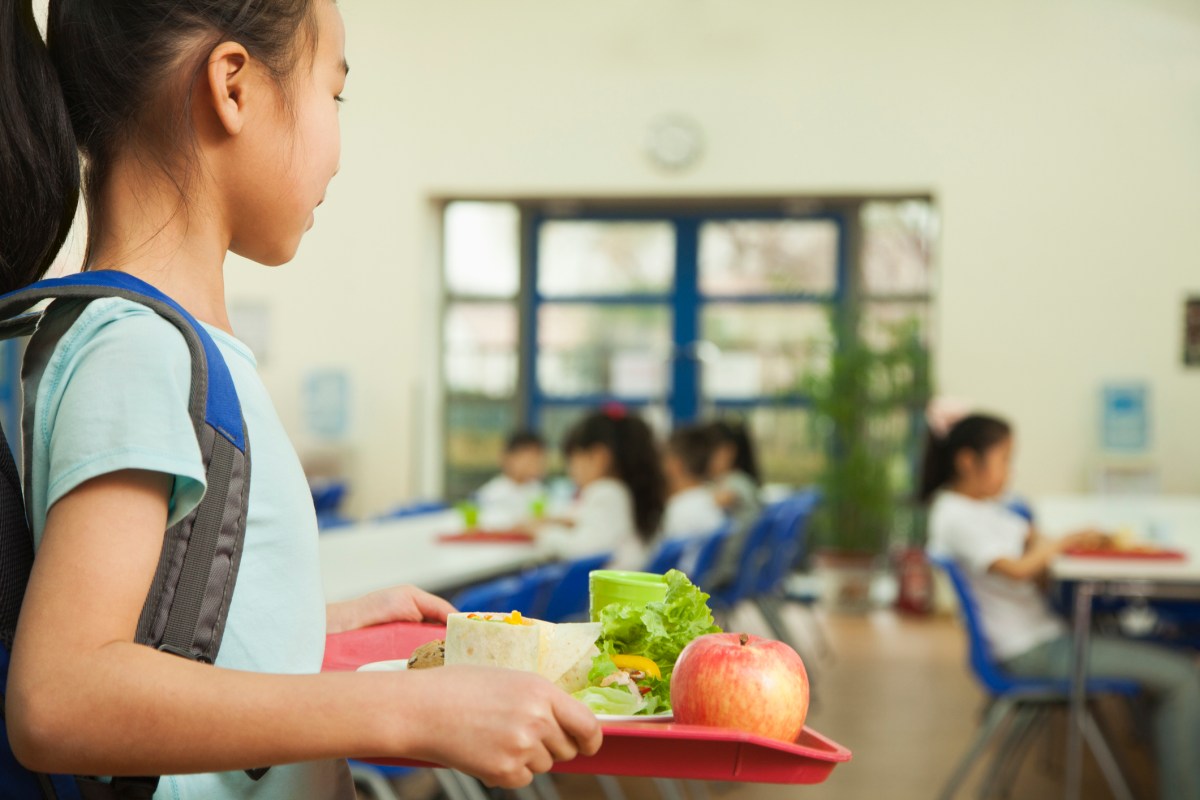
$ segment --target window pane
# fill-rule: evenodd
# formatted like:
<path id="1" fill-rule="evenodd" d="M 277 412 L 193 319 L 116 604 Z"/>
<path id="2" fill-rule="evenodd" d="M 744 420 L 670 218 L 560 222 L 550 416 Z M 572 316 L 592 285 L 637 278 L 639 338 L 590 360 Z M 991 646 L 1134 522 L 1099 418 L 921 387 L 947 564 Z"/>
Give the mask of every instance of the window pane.
<path id="1" fill-rule="evenodd" d="M 864 291 L 868 294 L 927 294 L 933 290 L 933 255 L 939 228 L 939 220 L 936 210 L 927 201 L 870 202 L 863 207 L 861 219 L 863 226 L 862 271 Z"/>
<path id="2" fill-rule="evenodd" d="M 539 238 L 538 289 L 545 296 L 666 293 L 671 290 L 674 273 L 674 227 L 667 222 L 548 221 L 541 226 Z"/>
<path id="3" fill-rule="evenodd" d="M 491 297 L 515 297 L 519 284 L 519 215 L 517 207 L 511 203 L 453 202 L 446 207 L 444 221 L 445 274 L 447 290 L 452 294 Z"/>
<path id="4" fill-rule="evenodd" d="M 446 387 L 448 391 L 507 397 L 515 393 L 517 374 L 517 313 L 513 303 L 487 303 L 459 302 L 447 304 L 444 328 L 445 341 L 444 360 Z"/>
<path id="5" fill-rule="evenodd" d="M 706 294 L 763 294 L 798 293 L 831 294 L 836 289 L 838 236 L 836 224 L 828 221 L 783 220 L 779 221 L 733 221 L 706 223 L 701 228 L 699 262 L 701 291 Z"/>
<path id="6" fill-rule="evenodd" d="M 757 452 L 758 464 L 764 483 L 781 483 L 797 487 L 809 485 L 815 481 L 824 463 L 824 455 L 820 447 L 813 441 L 809 413 L 806 409 L 783 408 L 757 408 L 749 413 L 747 420 Z"/>
<path id="7" fill-rule="evenodd" d="M 707 355 L 701 350 L 704 393 L 713 398 L 748 398 L 798 392 L 803 376 L 808 370 L 823 369 L 828 357 L 831 338 L 828 309 L 821 304 L 721 304 L 706 306 L 702 313 L 702 336 L 718 348 Z"/>
<path id="8" fill-rule="evenodd" d="M 903 346 L 915 342 L 928 351 L 933 333 L 932 310 L 928 302 L 902 302 L 869 301 L 862 303 L 859 330 L 863 340 L 876 349 L 887 349 Z"/>
<path id="9" fill-rule="evenodd" d="M 669 374 L 670 344 L 670 318 L 666 306 L 593 306 L 546 304 L 539 309 L 537 366 L 539 385 L 543 393 L 556 396 L 603 393 L 634 397 L 659 397 L 665 394 Z"/>
<path id="10" fill-rule="evenodd" d="M 468 496 L 498 472 L 504 442 L 515 426 L 514 403 L 510 400 L 495 400 L 476 397 L 450 396 L 447 400 L 447 442 L 446 455 L 447 477 L 447 497 L 456 500 Z"/>

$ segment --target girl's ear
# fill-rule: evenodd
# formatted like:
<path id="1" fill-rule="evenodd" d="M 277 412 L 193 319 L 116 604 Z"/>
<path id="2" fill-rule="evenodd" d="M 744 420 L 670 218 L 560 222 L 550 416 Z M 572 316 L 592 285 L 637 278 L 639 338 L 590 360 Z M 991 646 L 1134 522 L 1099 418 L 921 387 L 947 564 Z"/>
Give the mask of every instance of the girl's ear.
<path id="1" fill-rule="evenodd" d="M 209 55 L 206 73 L 208 81 L 209 99 L 217 119 L 228 135 L 235 136 L 241 132 L 245 120 L 246 100 L 250 82 L 248 76 L 249 54 L 243 45 L 233 42 L 222 42 Z"/>
<path id="2" fill-rule="evenodd" d="M 969 447 L 961 447 L 954 455 L 953 463 L 954 471 L 954 476 L 963 477 L 973 476 L 977 470 L 978 465 L 980 460 L 975 452 Z"/>

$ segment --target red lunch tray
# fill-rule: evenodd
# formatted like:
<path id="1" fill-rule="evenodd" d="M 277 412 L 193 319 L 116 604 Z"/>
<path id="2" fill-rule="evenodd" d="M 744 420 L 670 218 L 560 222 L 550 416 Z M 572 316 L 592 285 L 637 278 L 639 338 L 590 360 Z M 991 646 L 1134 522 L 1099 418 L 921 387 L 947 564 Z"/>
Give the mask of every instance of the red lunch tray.
<path id="1" fill-rule="evenodd" d="M 806 727 L 794 744 L 729 729 L 678 724 L 644 722 L 603 724 L 604 742 L 598 754 L 556 764 L 552 772 L 705 780 L 792 784 L 813 784 L 825 781 L 836 765 L 851 759 L 851 751 Z M 352 670 L 368 662 L 405 658 L 419 645 L 445 636 L 444 626 L 413 623 L 393 623 L 327 636 L 323 670 Z M 390 758 L 365 758 L 369 762 L 384 765 L 435 766 L 424 762 Z"/>
<path id="2" fill-rule="evenodd" d="M 506 530 L 500 531 L 473 530 L 459 533 L 450 533 L 440 534 L 437 538 L 440 543 L 501 543 L 528 544 L 534 541 L 533 535 L 527 532 Z"/>
<path id="3" fill-rule="evenodd" d="M 1075 557 L 1122 560 L 1144 560 L 1181 561 L 1186 559 L 1186 554 L 1181 551 L 1161 549 L 1151 550 L 1126 550 L 1108 549 L 1100 550 L 1072 548 L 1063 552 L 1067 555 Z"/>

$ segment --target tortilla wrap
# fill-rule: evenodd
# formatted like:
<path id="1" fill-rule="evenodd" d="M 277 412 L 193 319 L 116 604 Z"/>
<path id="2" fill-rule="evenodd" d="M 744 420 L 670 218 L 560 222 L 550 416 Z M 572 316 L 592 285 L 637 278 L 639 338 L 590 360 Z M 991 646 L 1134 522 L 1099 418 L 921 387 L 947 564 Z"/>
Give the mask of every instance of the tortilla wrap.
<path id="1" fill-rule="evenodd" d="M 595 644 L 601 633 L 601 623 L 572 623 L 556 624 L 526 618 L 523 624 L 510 624 L 499 621 L 508 615 L 455 613 L 448 616 L 445 655 L 445 665 L 466 664 L 491 666 L 535 672 L 568 692 L 573 692 L 588 686 L 587 676 L 594 658 L 600 652 Z"/>

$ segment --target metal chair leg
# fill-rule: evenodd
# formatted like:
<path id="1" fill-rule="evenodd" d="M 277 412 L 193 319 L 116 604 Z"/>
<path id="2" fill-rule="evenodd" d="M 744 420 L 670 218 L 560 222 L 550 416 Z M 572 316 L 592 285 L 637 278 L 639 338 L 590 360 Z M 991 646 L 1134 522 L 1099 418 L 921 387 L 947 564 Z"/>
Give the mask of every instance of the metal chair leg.
<path id="1" fill-rule="evenodd" d="M 597 775 L 595 778 L 604 794 L 606 800 L 626 800 L 626 797 L 617 778 L 613 776 L 603 775 Z"/>
<path id="2" fill-rule="evenodd" d="M 1108 744 L 1100 731 L 1092 714 L 1089 710 L 1085 710 L 1083 722 L 1083 738 L 1091 750 L 1114 796 L 1119 800 L 1133 800 L 1133 795 Z"/>
<path id="3" fill-rule="evenodd" d="M 1033 708 L 1033 717 L 1021 740 L 1016 743 L 1010 756 L 1011 766 L 1002 773 L 999 784 L 996 788 L 998 796 L 1002 800 L 1010 800 L 1012 787 L 1028 750 L 1036 740 L 1039 733 L 1043 730 L 1050 715 L 1050 708 L 1039 705 Z"/>
<path id="4" fill-rule="evenodd" d="M 986 748 L 999 730 L 1013 707 L 1012 701 L 1000 699 L 994 702 L 988 711 L 980 733 L 945 785 L 939 797 L 943 800 L 951 800 L 966 777 L 977 758 Z"/>
<path id="5" fill-rule="evenodd" d="M 684 794 L 678 781 L 672 779 L 654 778 L 653 781 L 657 788 L 661 797 L 665 800 L 685 800 Z"/>
<path id="6" fill-rule="evenodd" d="M 695 800 L 709 800 L 710 796 L 708 790 L 706 782 L 695 780 L 686 780 L 684 784 L 690 796 Z"/>
<path id="7" fill-rule="evenodd" d="M 473 778 L 458 771 L 446 769 L 435 769 L 434 771 L 440 785 L 450 800 L 488 800 L 488 796 L 479 783 Z"/>
<path id="8" fill-rule="evenodd" d="M 994 755 L 985 778 L 980 787 L 981 800 L 1000 796 L 1001 787 L 1011 783 L 1011 778 L 1019 768 L 1022 751 L 1027 740 L 1027 736 L 1038 716 L 1038 709 L 1030 704 L 1018 704 L 1001 742 Z"/>
<path id="9" fill-rule="evenodd" d="M 350 769 L 354 782 L 367 788 L 376 800 L 400 800 L 390 782 L 381 772 L 366 766 L 352 763 Z"/>
<path id="10" fill-rule="evenodd" d="M 542 800 L 560 800 L 560 796 L 552 777 L 547 774 L 539 774 L 534 776 L 532 784 L 536 797 Z"/>

